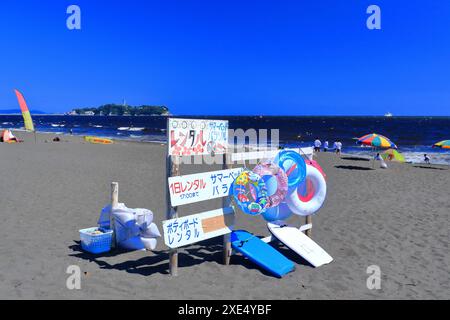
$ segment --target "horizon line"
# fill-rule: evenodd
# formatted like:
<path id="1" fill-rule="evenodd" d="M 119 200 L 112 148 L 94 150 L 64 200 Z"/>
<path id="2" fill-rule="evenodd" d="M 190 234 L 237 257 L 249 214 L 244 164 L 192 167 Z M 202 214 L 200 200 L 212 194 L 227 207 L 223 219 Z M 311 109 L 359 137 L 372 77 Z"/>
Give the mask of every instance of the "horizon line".
<path id="1" fill-rule="evenodd" d="M 40 113 L 34 115 L 37 116 L 72 116 L 95 117 L 143 117 L 147 116 L 150 117 L 158 116 L 170 118 L 168 117 L 368 117 L 393 118 L 420 117 L 450 117 L 450 115 L 395 115 L 391 116 L 381 115 L 353 115 L 349 114 L 343 115 L 328 114 L 316 115 L 268 115 L 246 114 L 234 115 L 236 114 L 180 114 L 158 115 L 125 116 L 121 115 L 102 115 L 104 116 L 96 115 L 69 115 L 65 113 L 47 113 L 40 110 L 36 110 Z M 0 110 L 0 116 L 20 116 L 23 114 L 19 111 L 16 113 L 1 113 L 2 110 Z M 29 112 L 33 115 L 33 111 Z"/>

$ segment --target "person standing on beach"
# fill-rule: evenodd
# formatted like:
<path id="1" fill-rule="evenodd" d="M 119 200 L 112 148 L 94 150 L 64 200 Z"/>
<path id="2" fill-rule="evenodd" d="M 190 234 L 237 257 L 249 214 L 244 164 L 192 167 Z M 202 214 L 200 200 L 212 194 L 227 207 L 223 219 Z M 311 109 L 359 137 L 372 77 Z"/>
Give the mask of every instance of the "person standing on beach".
<path id="1" fill-rule="evenodd" d="M 316 139 L 314 143 L 314 151 L 316 152 L 320 152 L 320 149 L 322 144 L 320 140 L 318 139 Z"/>
<path id="2" fill-rule="evenodd" d="M 426 164 L 430 164 L 430 159 L 427 154 L 424 154 L 424 160 Z"/>
<path id="3" fill-rule="evenodd" d="M 324 146 L 324 152 L 327 152 L 329 148 L 329 142 L 327 141 L 325 141 Z"/>
<path id="4" fill-rule="evenodd" d="M 337 155 L 341 155 L 342 145 L 342 144 L 339 140 L 334 143 L 334 148 Z"/>

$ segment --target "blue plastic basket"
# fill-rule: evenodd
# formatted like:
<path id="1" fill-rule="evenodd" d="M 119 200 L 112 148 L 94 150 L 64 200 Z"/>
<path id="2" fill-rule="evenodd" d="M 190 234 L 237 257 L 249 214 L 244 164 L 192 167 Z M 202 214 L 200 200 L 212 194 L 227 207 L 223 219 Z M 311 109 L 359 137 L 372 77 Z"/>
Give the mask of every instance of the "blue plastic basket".
<path id="1" fill-rule="evenodd" d="M 107 230 L 95 227 L 91 228 L 79 230 L 80 234 L 81 244 L 82 249 L 86 251 L 91 253 L 96 254 L 107 252 L 111 250 L 113 231 L 111 230 Z M 96 231 L 102 231 L 102 234 L 92 234 Z"/>

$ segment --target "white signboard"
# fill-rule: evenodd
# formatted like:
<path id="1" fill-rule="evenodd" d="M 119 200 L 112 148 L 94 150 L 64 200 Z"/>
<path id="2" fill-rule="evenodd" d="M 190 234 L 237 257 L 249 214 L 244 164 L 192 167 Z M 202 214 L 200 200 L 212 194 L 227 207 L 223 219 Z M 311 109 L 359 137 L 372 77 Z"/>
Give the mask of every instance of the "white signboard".
<path id="1" fill-rule="evenodd" d="M 168 140 L 169 155 L 176 156 L 191 156 L 200 155 L 225 154 L 228 146 L 228 121 L 202 119 L 204 120 L 190 119 L 182 119 L 170 118 L 168 125 Z"/>
<path id="2" fill-rule="evenodd" d="M 171 201 L 173 207 L 199 202 L 207 200 L 225 197 L 229 195 L 231 185 L 243 170 L 243 168 L 237 168 L 225 170 L 201 173 L 190 175 L 170 177 L 168 180 L 169 182 L 169 190 Z"/>
<path id="3" fill-rule="evenodd" d="M 234 225 L 234 210 L 229 206 L 228 208 L 220 209 L 184 217 L 168 220 L 163 222 L 163 230 L 165 243 L 168 247 L 173 249 L 227 234 L 232 232 Z"/>

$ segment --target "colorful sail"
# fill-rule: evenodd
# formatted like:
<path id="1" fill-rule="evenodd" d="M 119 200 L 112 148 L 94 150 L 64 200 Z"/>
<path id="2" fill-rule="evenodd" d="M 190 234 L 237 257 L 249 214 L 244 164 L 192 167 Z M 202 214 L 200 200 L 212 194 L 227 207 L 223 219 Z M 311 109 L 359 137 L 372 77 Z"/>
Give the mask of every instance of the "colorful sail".
<path id="1" fill-rule="evenodd" d="M 20 107 L 24 119 L 25 125 L 25 129 L 28 131 L 35 131 L 34 125 L 32 120 L 31 115 L 23 95 L 17 90 L 15 90 L 15 91 Z"/>

